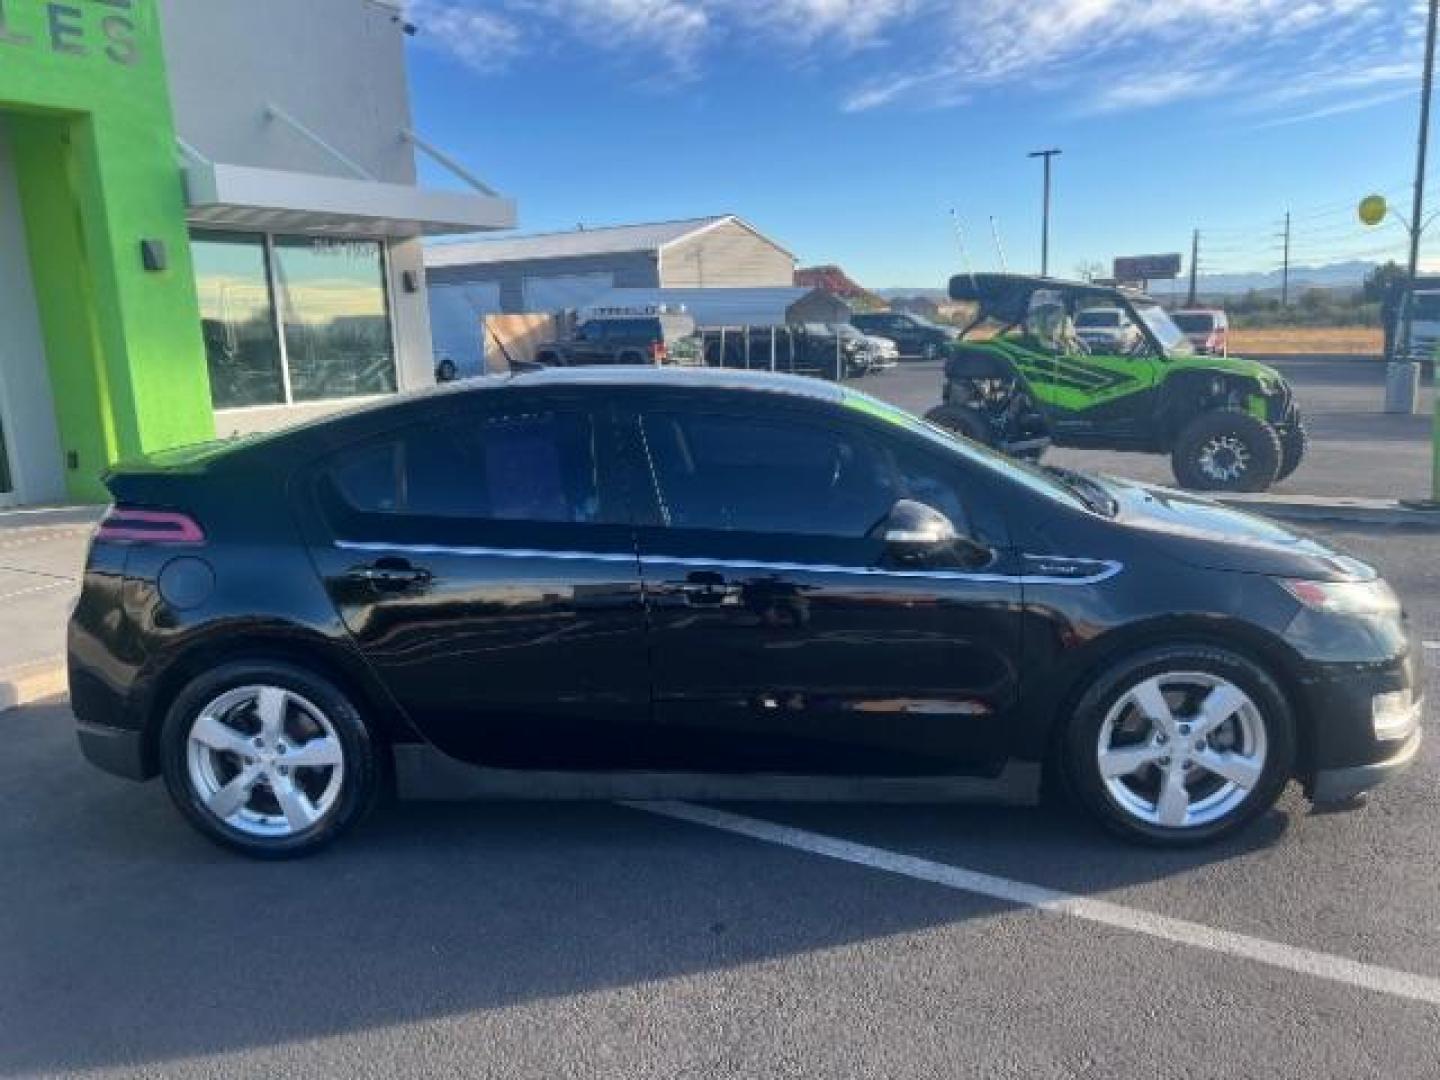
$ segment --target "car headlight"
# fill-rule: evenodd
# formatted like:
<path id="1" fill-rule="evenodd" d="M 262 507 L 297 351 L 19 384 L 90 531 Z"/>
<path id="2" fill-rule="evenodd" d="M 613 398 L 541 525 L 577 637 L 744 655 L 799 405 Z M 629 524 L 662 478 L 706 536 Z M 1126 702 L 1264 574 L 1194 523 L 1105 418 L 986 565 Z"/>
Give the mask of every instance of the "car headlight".
<path id="1" fill-rule="evenodd" d="M 1288 593 L 1307 608 L 1329 614 L 1363 616 L 1394 616 L 1399 614 L 1401 607 L 1398 597 L 1384 580 L 1377 578 L 1369 581 L 1329 582 L 1306 580 L 1280 579 L 1279 583 Z"/>

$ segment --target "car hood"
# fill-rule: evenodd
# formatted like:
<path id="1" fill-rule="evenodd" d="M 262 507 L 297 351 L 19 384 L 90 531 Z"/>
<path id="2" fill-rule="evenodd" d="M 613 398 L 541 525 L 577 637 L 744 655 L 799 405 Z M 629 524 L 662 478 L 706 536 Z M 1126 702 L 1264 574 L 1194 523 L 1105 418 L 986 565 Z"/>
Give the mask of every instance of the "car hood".
<path id="1" fill-rule="evenodd" d="M 1106 476 L 1100 479 L 1119 503 L 1114 522 L 1179 561 L 1196 567 L 1331 581 L 1371 580 L 1378 574 L 1364 562 L 1266 518 L 1182 491 Z"/>

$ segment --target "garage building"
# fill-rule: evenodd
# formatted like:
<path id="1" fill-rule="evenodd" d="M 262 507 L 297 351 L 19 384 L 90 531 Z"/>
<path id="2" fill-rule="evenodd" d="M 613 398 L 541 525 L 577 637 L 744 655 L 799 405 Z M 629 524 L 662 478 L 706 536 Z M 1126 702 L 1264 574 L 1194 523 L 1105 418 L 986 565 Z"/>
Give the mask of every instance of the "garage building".
<path id="1" fill-rule="evenodd" d="M 449 356 L 465 374 L 481 370 L 480 326 L 487 315 L 506 313 L 551 313 L 581 309 L 612 289 L 685 289 L 793 287 L 796 257 L 735 214 L 690 219 L 433 245 L 425 253 L 432 325 L 437 356 Z"/>

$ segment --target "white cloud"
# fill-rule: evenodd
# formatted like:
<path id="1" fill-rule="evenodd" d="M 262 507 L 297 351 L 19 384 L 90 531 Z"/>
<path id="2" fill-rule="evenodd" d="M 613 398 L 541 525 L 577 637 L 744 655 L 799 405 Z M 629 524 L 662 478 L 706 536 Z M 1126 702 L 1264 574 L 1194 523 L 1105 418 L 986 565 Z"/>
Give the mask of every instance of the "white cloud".
<path id="1" fill-rule="evenodd" d="M 585 50 L 607 53 L 652 76 L 701 78 L 733 56 L 762 56 L 779 64 L 823 72 L 836 86 L 837 105 L 852 113 L 884 108 L 946 106 L 992 94 L 1036 91 L 1053 95 L 1061 110 L 1090 113 L 1118 111 L 1217 97 L 1242 110 L 1294 112 L 1297 104 L 1328 108 L 1331 99 L 1367 89 L 1377 92 L 1415 77 L 1417 3 L 1392 0 L 413 0 L 413 10 L 425 37 L 483 73 L 501 70 L 528 51 L 552 50 L 580 63 Z"/>
<path id="2" fill-rule="evenodd" d="M 406 7 L 407 17 L 424 28 L 423 43 L 447 51 L 473 70 L 486 74 L 501 71 L 526 50 L 522 32 L 517 23 L 492 8 L 453 0 L 412 0 Z"/>

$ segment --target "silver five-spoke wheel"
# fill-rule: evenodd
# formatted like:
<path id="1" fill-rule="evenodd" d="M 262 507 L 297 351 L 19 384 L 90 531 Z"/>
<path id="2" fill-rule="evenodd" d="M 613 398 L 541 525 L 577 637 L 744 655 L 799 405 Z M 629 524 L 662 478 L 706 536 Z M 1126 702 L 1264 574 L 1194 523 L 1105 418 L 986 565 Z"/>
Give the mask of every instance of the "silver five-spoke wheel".
<path id="1" fill-rule="evenodd" d="M 1110 799 L 1126 814 L 1146 824 L 1173 829 L 1197 828 L 1224 818 L 1245 801 L 1264 775 L 1267 751 L 1266 725 L 1255 703 L 1242 689 L 1221 676 L 1205 672 L 1172 672 L 1146 678 L 1118 697 L 1101 723 L 1096 750 L 1101 780 Z"/>
<path id="2" fill-rule="evenodd" d="M 343 788 L 345 764 L 341 741 L 330 719 L 316 705 L 295 692 L 273 685 L 248 685 L 225 691 L 200 709 L 187 737 L 186 760 L 188 779 L 201 804 L 222 823 L 251 837 L 288 838 L 312 828 L 332 810 Z"/>

